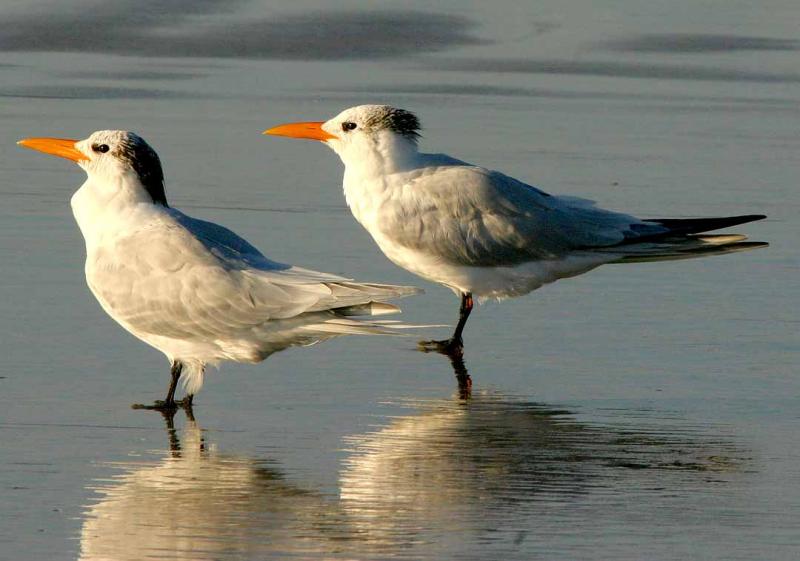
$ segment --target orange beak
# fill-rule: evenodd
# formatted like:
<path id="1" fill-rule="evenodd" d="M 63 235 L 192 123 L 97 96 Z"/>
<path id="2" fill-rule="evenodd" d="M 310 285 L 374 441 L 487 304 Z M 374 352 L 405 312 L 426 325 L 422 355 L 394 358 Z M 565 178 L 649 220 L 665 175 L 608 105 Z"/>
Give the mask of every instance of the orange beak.
<path id="1" fill-rule="evenodd" d="M 322 129 L 323 122 L 303 122 L 301 123 L 293 123 L 280 125 L 264 131 L 263 134 L 300 138 L 323 141 L 339 138 Z"/>
<path id="2" fill-rule="evenodd" d="M 45 138 L 26 138 L 16 143 L 22 146 L 45 153 L 61 157 L 76 162 L 88 160 L 89 158 L 75 147 L 77 140 L 69 139 Z"/>

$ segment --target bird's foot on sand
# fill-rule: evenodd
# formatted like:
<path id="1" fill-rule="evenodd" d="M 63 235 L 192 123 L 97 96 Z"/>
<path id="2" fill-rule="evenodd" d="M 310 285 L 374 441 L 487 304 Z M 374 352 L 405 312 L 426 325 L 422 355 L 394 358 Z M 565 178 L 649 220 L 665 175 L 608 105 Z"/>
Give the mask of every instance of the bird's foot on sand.
<path id="1" fill-rule="evenodd" d="M 178 408 L 182 408 L 191 411 L 193 402 L 193 396 L 190 395 L 181 400 L 156 400 L 152 405 L 141 404 L 137 403 L 132 405 L 132 409 L 147 410 L 152 410 L 164 413 L 174 413 Z"/>
<path id="2" fill-rule="evenodd" d="M 440 340 L 418 341 L 418 350 L 426 353 L 435 352 L 452 357 L 463 357 L 463 341 L 459 338 L 450 338 L 452 339 Z"/>

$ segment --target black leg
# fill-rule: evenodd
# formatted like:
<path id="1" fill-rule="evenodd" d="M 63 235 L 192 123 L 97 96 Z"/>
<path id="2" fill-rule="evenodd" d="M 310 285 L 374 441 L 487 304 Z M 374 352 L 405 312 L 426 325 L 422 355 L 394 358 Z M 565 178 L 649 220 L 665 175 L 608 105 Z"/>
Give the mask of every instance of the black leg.
<path id="1" fill-rule="evenodd" d="M 171 379 L 166 398 L 163 403 L 167 407 L 175 408 L 175 403 L 174 396 L 181 373 L 183 365 L 178 361 L 173 361 L 171 369 Z"/>
<path id="2" fill-rule="evenodd" d="M 418 346 L 419 350 L 426 352 L 438 352 L 450 356 L 450 357 L 463 355 L 463 346 L 462 333 L 474 305 L 472 294 L 468 292 L 461 295 L 461 303 L 459 313 L 459 319 L 454 332 L 451 338 L 446 340 L 432 341 L 421 341 Z"/>
<path id="3" fill-rule="evenodd" d="M 459 313 L 459 320 L 453 335 L 450 341 L 457 341 L 462 348 L 463 346 L 462 337 L 462 333 L 474 305 L 473 298 L 471 293 L 462 294 L 462 298 Z"/>
<path id="4" fill-rule="evenodd" d="M 173 361 L 170 372 L 171 378 L 166 398 L 164 401 L 157 400 L 153 405 L 134 404 L 132 408 L 137 409 L 158 410 L 164 412 L 174 412 L 177 408 L 177 404 L 174 398 L 175 391 L 182 372 L 183 364 L 179 361 Z M 191 407 L 191 398 L 189 404 Z"/>

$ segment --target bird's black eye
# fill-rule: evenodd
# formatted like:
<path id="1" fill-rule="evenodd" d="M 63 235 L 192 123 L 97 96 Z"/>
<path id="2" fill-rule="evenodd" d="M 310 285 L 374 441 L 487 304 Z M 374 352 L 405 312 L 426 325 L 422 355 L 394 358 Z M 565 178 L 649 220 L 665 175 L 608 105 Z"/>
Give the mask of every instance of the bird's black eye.
<path id="1" fill-rule="evenodd" d="M 102 144 L 98 145 L 96 144 L 92 146 L 93 151 L 103 153 L 105 153 L 109 151 L 109 146 L 106 144 Z"/>
<path id="2" fill-rule="evenodd" d="M 343 131 L 349 131 L 353 130 L 357 128 L 357 124 L 353 122 L 344 122 L 343 124 L 342 122 L 342 127 Z"/>

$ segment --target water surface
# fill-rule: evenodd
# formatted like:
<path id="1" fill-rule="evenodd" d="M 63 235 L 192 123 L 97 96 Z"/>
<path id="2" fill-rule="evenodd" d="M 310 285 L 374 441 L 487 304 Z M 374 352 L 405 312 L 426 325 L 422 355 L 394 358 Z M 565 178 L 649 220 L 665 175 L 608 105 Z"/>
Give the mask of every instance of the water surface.
<path id="1" fill-rule="evenodd" d="M 796 559 L 800 551 L 800 383 L 797 379 L 799 285 L 797 166 L 800 162 L 800 76 L 795 1 L 726 5 L 711 2 L 631 3 L 502 2 L 465 11 L 459 3 L 412 3 L 386 11 L 353 1 L 340 11 L 306 0 L 280 10 L 254 2 L 201 2 L 148 11 L 126 2 L 84 10 L 44 1 L 0 8 L 0 116 L 5 149 L 0 150 L 0 325 L 0 490 L 0 559 L 532 559 Z M 383 257 L 344 206 L 339 159 L 322 145 L 262 137 L 259 132 L 282 121 L 325 119 L 352 104 L 384 101 L 416 111 L 424 124 L 422 147 L 499 169 L 550 191 L 594 199 L 607 207 L 655 218 L 765 213 L 769 220 L 736 228 L 772 245 L 769 249 L 703 260 L 601 268 L 510 302 L 480 306 L 468 325 L 466 361 L 474 384 L 471 400 L 461 399 L 447 359 L 415 352 L 415 337 L 345 338 L 279 353 L 258 365 L 225 365 L 209 374 L 191 420 L 178 413 L 170 428 L 159 415 L 129 409 L 130 404 L 160 398 L 169 379 L 166 360 L 107 319 L 84 285 L 82 241 L 67 204 L 84 175 L 67 162 L 21 150 L 13 142 L 27 136 L 85 137 L 98 128 L 124 128 L 140 132 L 162 155 L 171 204 L 193 215 L 230 226 L 274 259 L 372 281 L 422 285 L 427 294 L 403 301 L 404 321 L 432 324 L 454 322 L 458 303 L 451 293 L 400 270 Z M 447 330 L 428 329 L 425 337 L 444 336 Z"/>

